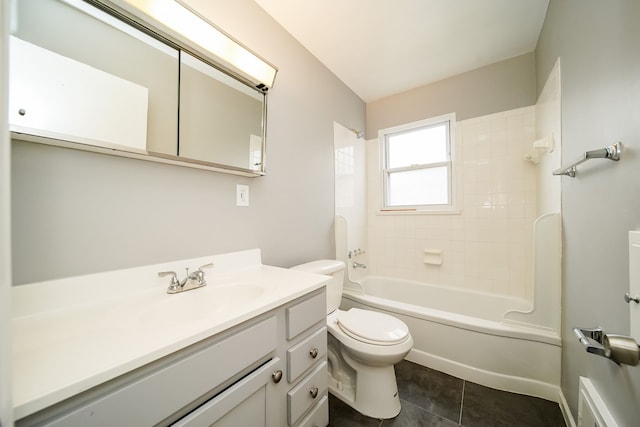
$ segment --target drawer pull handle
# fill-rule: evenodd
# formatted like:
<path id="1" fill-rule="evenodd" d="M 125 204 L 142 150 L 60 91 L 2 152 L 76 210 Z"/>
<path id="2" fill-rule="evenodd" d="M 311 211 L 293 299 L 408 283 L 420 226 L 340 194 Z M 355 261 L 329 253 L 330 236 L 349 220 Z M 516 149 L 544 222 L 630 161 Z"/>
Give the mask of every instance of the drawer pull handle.
<path id="1" fill-rule="evenodd" d="M 310 392 L 311 397 L 314 399 L 317 397 L 319 389 L 317 388 L 319 387 L 315 387 L 311 389 Z"/>
<path id="2" fill-rule="evenodd" d="M 309 352 L 310 356 L 314 359 L 318 356 L 319 350 L 318 352 L 318 348 L 314 348 Z"/>
<path id="3" fill-rule="evenodd" d="M 279 370 L 272 373 L 272 378 L 274 382 L 274 383 L 278 383 L 281 381 L 283 374 L 282 370 Z"/>

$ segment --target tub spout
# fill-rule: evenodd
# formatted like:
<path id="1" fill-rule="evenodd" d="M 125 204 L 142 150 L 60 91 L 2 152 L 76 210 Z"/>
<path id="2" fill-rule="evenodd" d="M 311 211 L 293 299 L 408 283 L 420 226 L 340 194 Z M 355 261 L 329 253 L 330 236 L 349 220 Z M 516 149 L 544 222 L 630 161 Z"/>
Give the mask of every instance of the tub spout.
<path id="1" fill-rule="evenodd" d="M 367 268 L 365 264 L 354 261 L 353 260 L 352 266 L 355 270 L 357 268 L 361 268 L 366 269 Z"/>

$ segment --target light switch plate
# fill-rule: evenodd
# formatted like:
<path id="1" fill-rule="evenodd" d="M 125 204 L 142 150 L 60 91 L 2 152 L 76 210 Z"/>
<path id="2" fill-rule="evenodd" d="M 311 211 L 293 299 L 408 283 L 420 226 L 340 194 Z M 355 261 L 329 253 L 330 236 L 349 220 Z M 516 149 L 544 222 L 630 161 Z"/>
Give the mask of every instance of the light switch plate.
<path id="1" fill-rule="evenodd" d="M 237 188 L 236 195 L 236 205 L 239 206 L 249 206 L 249 186 L 247 185 L 241 185 L 239 184 L 235 187 Z"/>

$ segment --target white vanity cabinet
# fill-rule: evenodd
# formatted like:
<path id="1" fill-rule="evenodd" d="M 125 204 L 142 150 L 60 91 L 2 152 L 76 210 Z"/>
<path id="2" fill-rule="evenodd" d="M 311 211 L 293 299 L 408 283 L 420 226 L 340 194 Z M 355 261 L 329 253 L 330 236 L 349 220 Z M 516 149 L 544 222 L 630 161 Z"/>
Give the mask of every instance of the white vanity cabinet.
<path id="1" fill-rule="evenodd" d="M 286 336 L 289 346 L 286 353 L 287 365 L 287 380 L 291 387 L 287 394 L 287 424 L 291 426 L 328 426 L 327 367 L 326 293 L 322 292 L 291 306 L 286 309 Z"/>
<path id="2" fill-rule="evenodd" d="M 152 426 L 156 425 L 233 427 L 240 426 L 264 427 L 301 426 L 325 427 L 328 423 L 325 294 L 324 287 L 310 293 L 155 361 L 17 421 L 16 426 L 48 425 L 55 426 Z"/>

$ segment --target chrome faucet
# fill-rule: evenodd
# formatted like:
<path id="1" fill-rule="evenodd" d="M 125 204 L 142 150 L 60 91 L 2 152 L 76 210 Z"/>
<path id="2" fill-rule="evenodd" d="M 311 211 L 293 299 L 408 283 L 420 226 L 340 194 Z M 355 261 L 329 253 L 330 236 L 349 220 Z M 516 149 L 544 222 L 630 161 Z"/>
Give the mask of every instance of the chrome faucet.
<path id="1" fill-rule="evenodd" d="M 359 268 L 367 269 L 366 268 L 368 267 L 365 264 L 357 262 L 358 261 L 353 261 L 352 266 L 354 269 Z"/>
<path id="2" fill-rule="evenodd" d="M 206 285 L 205 274 L 202 269 L 207 268 L 211 268 L 215 265 L 212 262 L 199 267 L 196 271 L 189 273 L 189 268 L 186 268 L 186 272 L 187 276 L 181 281 L 178 280 L 176 271 L 166 271 L 157 273 L 160 277 L 171 276 L 171 282 L 167 290 L 167 294 L 174 294 L 202 287 Z"/>

